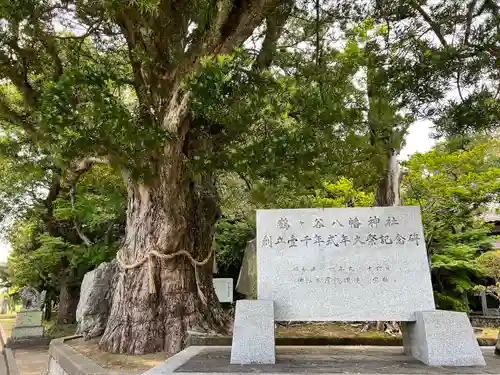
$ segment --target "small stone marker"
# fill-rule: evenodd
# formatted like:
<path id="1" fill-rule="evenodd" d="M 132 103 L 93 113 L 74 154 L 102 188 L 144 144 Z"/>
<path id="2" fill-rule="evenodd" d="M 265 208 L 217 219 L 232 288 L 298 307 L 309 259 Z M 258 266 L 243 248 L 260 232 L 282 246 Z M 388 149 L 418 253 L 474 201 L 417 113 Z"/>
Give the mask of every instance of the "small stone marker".
<path id="1" fill-rule="evenodd" d="M 8 304 L 7 300 L 3 299 L 5 300 L 2 300 L 0 307 L 0 314 L 6 314 L 8 309 Z"/>
<path id="2" fill-rule="evenodd" d="M 481 301 L 482 311 L 483 316 L 485 316 L 489 315 L 486 292 L 483 290 L 480 291 L 475 293 L 474 295 L 480 297 Z"/>
<path id="3" fill-rule="evenodd" d="M 403 338 L 405 351 L 428 365 L 457 366 L 484 366 L 485 362 L 466 314 L 447 311 L 436 311 L 419 206 L 362 208 L 257 210 L 257 301 L 237 301 L 230 363 L 238 364 L 257 363 L 275 363 L 274 320 L 284 321 L 403 321 Z"/>
<path id="4" fill-rule="evenodd" d="M 213 283 L 216 295 L 221 303 L 233 303 L 233 278 L 214 278 Z"/>
<path id="5" fill-rule="evenodd" d="M 240 300 L 236 302 L 236 311 L 233 330 L 233 338 L 231 350 L 231 364 L 275 364 L 275 345 L 274 322 L 274 306 L 273 301 L 259 300 Z"/>

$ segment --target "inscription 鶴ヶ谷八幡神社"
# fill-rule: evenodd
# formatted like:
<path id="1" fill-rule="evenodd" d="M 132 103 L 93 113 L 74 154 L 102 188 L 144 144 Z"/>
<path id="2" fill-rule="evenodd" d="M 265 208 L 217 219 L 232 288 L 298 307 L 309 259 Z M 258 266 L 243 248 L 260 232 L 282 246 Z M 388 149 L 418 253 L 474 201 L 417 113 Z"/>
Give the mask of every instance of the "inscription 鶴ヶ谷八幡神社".
<path id="1" fill-rule="evenodd" d="M 274 240 L 272 236 L 265 234 L 262 240 L 261 247 L 275 247 L 279 245 L 284 245 L 290 247 L 298 247 L 301 242 L 307 247 L 311 244 L 314 245 L 325 245 L 326 247 L 355 246 L 364 246 L 362 245 L 374 246 L 378 243 L 386 245 L 403 245 L 407 242 L 413 242 L 418 246 L 421 240 L 419 233 L 414 232 L 403 235 L 398 232 L 395 235 L 370 233 L 366 234 L 354 234 L 351 236 L 344 234 L 335 233 L 334 228 L 344 228 L 345 226 L 337 219 L 330 224 L 331 231 L 325 235 L 318 234 L 299 236 L 292 232 L 288 237 L 279 235 Z M 286 217 L 280 217 L 277 221 L 277 228 L 283 230 L 293 230 L 290 220 Z M 348 218 L 348 227 L 352 229 L 357 229 L 362 228 L 363 224 L 356 215 Z M 366 225 L 371 229 L 378 229 L 382 220 L 377 216 L 370 216 Z M 324 218 L 315 218 L 312 227 L 316 229 L 329 228 L 325 223 Z M 397 219 L 393 216 L 388 216 L 385 220 L 385 227 L 392 227 L 399 224 Z M 305 221 L 299 221 L 298 229 L 304 229 Z"/>

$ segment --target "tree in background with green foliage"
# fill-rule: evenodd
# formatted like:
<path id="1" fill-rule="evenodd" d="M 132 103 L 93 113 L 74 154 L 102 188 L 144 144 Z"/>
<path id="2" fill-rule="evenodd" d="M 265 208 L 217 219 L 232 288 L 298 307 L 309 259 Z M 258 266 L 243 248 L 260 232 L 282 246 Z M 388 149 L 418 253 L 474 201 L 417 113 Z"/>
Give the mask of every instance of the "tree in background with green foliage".
<path id="1" fill-rule="evenodd" d="M 485 277 L 490 278 L 494 280 L 494 285 L 480 285 L 475 288 L 475 291 L 480 292 L 485 292 L 486 294 L 495 298 L 498 304 L 497 306 L 500 310 L 500 250 L 492 250 L 484 253 L 476 259 L 477 265 Z"/>
<path id="2" fill-rule="evenodd" d="M 492 227 L 480 220 L 480 214 L 485 210 L 488 203 L 498 201 L 500 190 L 500 177 L 499 158 L 497 151 L 500 144 L 498 140 L 477 140 L 465 150 L 450 149 L 451 143 L 447 142 L 438 145 L 430 152 L 423 154 L 415 154 L 405 163 L 406 173 L 403 183 L 404 189 L 404 204 L 421 206 L 427 249 L 431 263 L 431 268 L 437 303 L 440 308 L 468 311 L 467 295 L 481 279 L 483 272 L 475 260 L 482 254 L 492 249 L 494 238 L 488 235 Z"/>
<path id="3" fill-rule="evenodd" d="M 373 205 L 374 199 L 374 193 L 366 193 L 355 187 L 353 181 L 345 177 L 341 177 L 335 182 L 323 183 L 320 188 L 303 193 L 307 195 L 298 195 L 297 191 L 290 191 L 277 186 L 272 190 L 268 188 L 265 194 L 260 195 L 256 192 L 251 196 L 247 194 L 246 207 L 261 207 L 265 206 L 282 208 L 327 207 L 337 208 L 346 207 L 368 207 Z M 253 212 L 249 212 L 246 216 L 235 218 L 224 218 L 217 224 L 216 241 L 217 262 L 219 267 L 219 277 L 230 277 L 237 280 L 247 242 L 255 237 L 255 218 Z M 242 207 L 242 202 L 229 199 L 225 202 L 235 202 L 238 207 Z M 237 190 L 237 196 L 241 198 L 241 190 Z M 228 212 L 232 212 L 231 207 L 227 207 Z M 268 194 L 272 191 L 276 195 Z"/>
<path id="4" fill-rule="evenodd" d="M 125 190 L 120 177 L 115 175 L 108 167 L 103 166 L 95 168 L 81 178 L 78 185 L 69 189 L 62 185 L 63 177 L 56 174 L 50 175 L 50 185 L 45 185 L 46 181 L 42 168 L 37 175 L 39 179 L 31 184 L 26 181 L 31 178 L 30 174 L 24 175 L 25 186 L 21 188 L 23 177 L 19 172 L 18 190 L 11 189 L 9 196 L 4 193 L 4 207 L 8 207 L 14 199 L 25 206 L 14 215 L 10 215 L 13 221 L 9 226 L 8 237 L 12 250 L 8 262 L 8 276 L 12 292 L 24 286 L 30 285 L 41 290 L 47 290 L 46 319 L 51 315 L 52 302 L 58 302 L 57 323 L 74 323 L 80 288 L 84 274 L 104 261 L 110 261 L 115 255 L 124 230 L 125 212 Z M 3 182 L 9 184 L 8 177 L 15 169 L 26 170 L 29 166 L 33 171 L 41 167 L 36 164 L 30 166 L 25 163 L 18 165 L 11 160 L 10 168 L 2 171 Z M 45 189 L 49 190 L 48 197 Z"/>
<path id="5" fill-rule="evenodd" d="M 333 208 L 354 207 L 369 207 L 374 205 L 374 194 L 371 192 L 365 192 L 355 187 L 353 181 L 344 177 L 340 177 L 336 182 L 330 183 L 324 183 L 323 188 L 316 190 L 315 194 L 312 198 L 312 207 L 329 207 Z"/>
<path id="6" fill-rule="evenodd" d="M 500 282 L 500 250 L 492 250 L 494 251 L 489 251 L 482 254 L 477 258 L 476 262 L 482 273 L 484 275 L 495 280 L 495 282 Z"/>
<path id="7" fill-rule="evenodd" d="M 216 255 L 219 277 L 229 277 L 236 281 L 238 278 L 246 246 L 248 242 L 255 237 L 255 224 L 253 220 L 249 219 L 227 219 L 223 218 L 217 223 L 216 234 Z"/>
<path id="8" fill-rule="evenodd" d="M 266 206 L 285 207 L 313 205 L 311 195 L 321 188 L 320 199 L 332 199 L 327 204 L 341 204 L 322 183 L 346 176 L 358 190 L 375 191 L 377 204 L 395 205 L 399 181 L 393 167 L 408 124 L 413 117 L 439 118 L 439 110 L 450 87 L 457 87 L 465 103 L 464 86 L 495 78 L 498 7 L 490 0 L 459 4 L 451 0 L 428 6 L 427 1 L 279 1 L 275 0 L 217 1 L 131 1 L 123 4 L 115 1 L 87 2 L 53 0 L 11 1 L 0 4 L 0 60 L 0 116 L 3 147 L 20 161 L 30 163 L 41 158 L 45 167 L 30 182 L 45 181 L 49 193 L 44 202 L 43 228 L 33 236 L 41 241 L 43 233 L 58 238 L 63 227 L 84 245 L 95 242 L 83 228 L 83 218 L 61 212 L 55 222 L 55 200 L 61 189 L 73 211 L 78 180 L 95 165 L 106 162 L 125 182 L 127 197 L 126 234 L 120 252 L 122 263 L 137 265 L 123 273 L 115 293 L 115 303 L 100 347 L 111 352 L 138 354 L 162 350 L 172 353 L 181 349 L 188 329 L 220 330 L 226 321 L 217 303 L 211 281 L 211 267 L 196 267 L 194 259 L 210 261 L 215 225 L 219 216 L 220 179 L 240 177 L 252 200 Z M 58 253 L 67 245 L 50 239 L 47 243 Z M 3 206 L 13 208 L 24 205 L 23 198 Z M 365 78 L 361 88 L 356 85 L 359 74 Z M 495 107 L 487 99 L 480 108 Z M 233 208 L 235 212 L 248 210 L 245 206 Z"/>

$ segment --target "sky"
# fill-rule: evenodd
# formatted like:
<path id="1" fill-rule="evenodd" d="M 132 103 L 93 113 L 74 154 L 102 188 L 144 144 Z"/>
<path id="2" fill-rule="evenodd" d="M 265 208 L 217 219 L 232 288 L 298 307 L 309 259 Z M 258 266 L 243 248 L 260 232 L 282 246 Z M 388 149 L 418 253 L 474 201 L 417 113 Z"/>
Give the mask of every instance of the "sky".
<path id="1" fill-rule="evenodd" d="M 431 138 L 430 136 L 432 132 L 433 123 L 428 120 L 420 120 L 415 122 L 409 127 L 408 132 L 406 136 L 406 143 L 405 147 L 401 151 L 400 156 L 400 160 L 406 160 L 411 155 L 415 153 L 424 153 L 431 150 L 431 148 L 436 144 L 436 140 Z"/>
<path id="2" fill-rule="evenodd" d="M 409 131 L 406 140 L 406 144 L 400 154 L 400 159 L 405 160 L 411 155 L 417 152 L 421 153 L 429 151 L 435 143 L 435 140 L 431 139 L 430 136 L 432 126 L 432 122 L 428 121 L 417 121 L 409 127 Z M 10 250 L 9 244 L 0 239 L 0 263 L 6 262 L 8 254 Z"/>

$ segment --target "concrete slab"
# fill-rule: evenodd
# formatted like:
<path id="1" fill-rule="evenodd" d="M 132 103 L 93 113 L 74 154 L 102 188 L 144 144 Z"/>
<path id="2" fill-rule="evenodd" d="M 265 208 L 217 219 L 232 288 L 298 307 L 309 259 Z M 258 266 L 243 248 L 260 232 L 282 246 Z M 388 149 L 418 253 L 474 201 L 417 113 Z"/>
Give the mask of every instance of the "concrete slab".
<path id="1" fill-rule="evenodd" d="M 444 374 L 500 374 L 500 357 L 495 357 L 493 347 L 482 347 L 487 367 L 446 367 L 440 366 L 430 367 L 417 360 L 403 353 L 403 347 L 385 347 L 347 346 L 323 347 L 276 347 L 276 364 L 230 365 L 231 347 L 198 346 L 188 348 L 147 372 L 148 375 L 172 374 L 181 375 L 199 375 L 203 374 L 218 375 L 229 374 L 256 373 L 260 375 L 292 373 L 331 374 Z"/>

